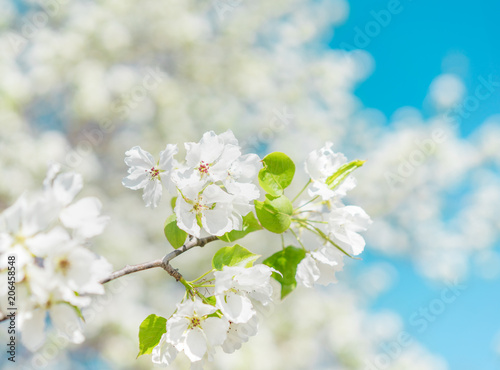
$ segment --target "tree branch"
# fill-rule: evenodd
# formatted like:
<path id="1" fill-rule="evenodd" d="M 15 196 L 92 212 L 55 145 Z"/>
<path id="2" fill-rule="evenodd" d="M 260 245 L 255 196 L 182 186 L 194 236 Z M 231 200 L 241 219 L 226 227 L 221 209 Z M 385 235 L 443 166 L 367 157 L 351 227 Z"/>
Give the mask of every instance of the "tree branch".
<path id="1" fill-rule="evenodd" d="M 190 236 L 189 240 L 181 247 L 169 253 L 161 259 L 136 265 L 126 266 L 122 269 L 114 272 L 108 277 L 102 280 L 101 283 L 103 284 L 123 276 L 140 271 L 152 268 L 160 267 L 162 268 L 178 281 L 182 278 L 181 274 L 169 264 L 171 260 L 194 247 L 202 247 L 208 243 L 209 243 L 219 239 L 215 235 L 200 239 L 193 236 Z"/>
<path id="2" fill-rule="evenodd" d="M 106 278 L 101 281 L 101 285 L 123 276 L 140 271 L 158 267 L 162 268 L 178 281 L 182 278 L 181 274 L 169 264 L 171 260 L 182 254 L 192 248 L 197 247 L 202 247 L 211 242 L 219 239 L 215 235 L 200 239 L 192 236 L 190 236 L 188 241 L 181 247 L 167 254 L 161 259 L 135 265 L 127 266 L 120 270 L 115 271 Z M 10 319 L 1 312 L 0 313 L 4 316 L 0 316 L 0 322 Z"/>

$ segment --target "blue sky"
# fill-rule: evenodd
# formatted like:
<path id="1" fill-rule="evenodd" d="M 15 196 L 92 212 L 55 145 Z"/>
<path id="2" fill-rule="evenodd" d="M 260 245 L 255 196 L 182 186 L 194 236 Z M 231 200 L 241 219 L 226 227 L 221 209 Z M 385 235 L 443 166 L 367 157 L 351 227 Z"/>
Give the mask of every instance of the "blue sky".
<path id="1" fill-rule="evenodd" d="M 493 74 L 500 78 L 500 23 L 498 19 L 500 12 L 500 2 L 492 0 L 464 1 L 401 0 L 396 8 L 399 13 L 391 14 L 391 18 L 385 27 L 381 26 L 377 35 L 369 38 L 369 44 L 363 48 L 375 58 L 376 68 L 372 76 L 358 88 L 357 94 L 366 106 L 381 110 L 389 117 L 398 108 L 404 106 L 413 106 L 421 109 L 431 81 L 439 74 L 445 72 L 455 73 L 462 77 L 470 91 L 478 84 L 478 77 Z M 375 19 L 372 11 L 376 13 L 387 11 L 395 0 L 374 0 L 368 1 L 350 0 L 351 11 L 348 21 L 337 30 L 330 45 L 337 49 L 343 42 L 355 46 L 356 27 L 365 32 L 368 25 L 368 31 L 376 34 L 376 28 L 370 28 L 369 23 Z M 478 110 L 468 119 L 463 122 L 461 129 L 466 136 L 486 117 L 493 113 L 500 113 L 500 92 L 493 98 L 483 102 Z M 450 66 L 449 62 L 457 54 L 466 56 L 469 62 L 468 67 L 460 66 Z"/>
<path id="2" fill-rule="evenodd" d="M 461 1 L 402 0 L 398 3 L 390 0 L 374 0 L 368 1 L 350 0 L 351 13 L 347 22 L 335 31 L 335 36 L 329 45 L 334 48 L 346 48 L 346 44 L 355 46 L 355 38 L 361 29 L 366 35 L 366 26 L 374 37 L 358 38 L 358 45 L 371 54 L 375 61 L 375 69 L 371 77 L 357 88 L 356 94 L 367 107 L 378 109 L 389 119 L 396 109 L 405 106 L 413 106 L 430 115 L 424 103 L 430 83 L 440 73 L 455 73 L 461 77 L 469 91 L 473 91 L 480 76 L 486 77 L 491 74 L 500 82 L 500 2 L 491 0 Z M 392 289 L 378 299 L 373 306 L 373 310 L 390 309 L 397 311 L 405 322 L 408 332 L 432 351 L 444 357 L 452 370 L 467 370 L 472 369 L 491 370 L 500 368 L 500 359 L 494 355 L 492 347 L 494 338 L 500 330 L 500 301 L 497 296 L 500 289 L 500 280 L 486 280 L 479 278 L 473 270 L 467 282 L 467 288 L 426 330 L 420 333 L 408 320 L 421 307 L 427 307 L 433 299 L 439 298 L 444 286 L 423 279 L 414 269 L 410 261 L 402 260 L 389 260 L 398 270 L 398 277 Z M 479 109 L 461 123 L 460 132 L 466 138 L 490 115 L 500 113 L 500 92 L 496 91 L 491 98 L 481 103 Z M 397 11 L 386 24 L 378 28 L 372 23 L 375 19 L 373 14 L 391 8 Z M 386 260 L 368 249 L 362 260 L 367 263 Z"/>

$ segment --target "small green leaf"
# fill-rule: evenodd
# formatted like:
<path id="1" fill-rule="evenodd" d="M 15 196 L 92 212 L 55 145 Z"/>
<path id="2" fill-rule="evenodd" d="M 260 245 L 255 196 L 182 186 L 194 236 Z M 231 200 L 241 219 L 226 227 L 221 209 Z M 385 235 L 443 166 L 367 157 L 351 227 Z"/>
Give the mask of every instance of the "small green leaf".
<path id="1" fill-rule="evenodd" d="M 285 188 L 289 186 L 294 176 L 295 170 L 295 164 L 288 156 L 280 152 L 273 152 L 264 157 L 263 162 L 264 167 L 259 172 L 258 179 L 261 186 L 266 192 L 274 196 L 279 196 L 283 194 Z"/>
<path id="2" fill-rule="evenodd" d="M 255 201 L 255 207 L 257 216 L 263 227 L 272 232 L 277 233 L 282 233 L 288 229 L 291 223 L 291 216 L 293 212 L 293 206 L 289 199 L 285 196 L 274 197 L 267 193 L 265 202 Z"/>
<path id="3" fill-rule="evenodd" d="M 179 228 L 177 224 L 176 214 L 172 214 L 172 215 L 168 217 L 165 223 L 164 228 L 164 233 L 168 241 L 169 241 L 173 248 L 177 249 L 183 245 L 187 237 L 187 233 Z"/>
<path id="4" fill-rule="evenodd" d="M 326 179 L 326 183 L 330 189 L 334 189 L 342 183 L 347 177 L 351 173 L 357 168 L 362 166 L 366 162 L 361 160 L 356 160 L 343 165 L 337 170 L 337 171 Z"/>
<path id="5" fill-rule="evenodd" d="M 222 270 L 224 266 L 232 266 L 251 267 L 254 261 L 258 259 L 261 256 L 252 253 L 238 244 L 231 247 L 224 247 L 218 250 L 215 254 L 212 260 L 212 265 L 214 269 L 218 270 Z"/>
<path id="6" fill-rule="evenodd" d="M 213 306 L 217 305 L 216 304 L 216 297 L 214 296 L 208 296 L 210 297 L 205 297 L 205 303 L 209 304 Z"/>
<path id="7" fill-rule="evenodd" d="M 262 230 L 262 226 L 261 226 L 252 211 L 243 217 L 243 230 L 233 230 L 223 235 L 218 239 L 228 242 L 233 242 L 244 237 L 248 234 L 255 231 Z"/>
<path id="8" fill-rule="evenodd" d="M 66 302 L 62 301 L 62 303 L 66 304 L 72 308 L 80 319 L 84 322 L 85 322 L 85 319 L 80 308 L 71 304 L 68 302 Z M 80 295 L 76 292 L 74 292 L 76 296 L 78 296 Z"/>
<path id="9" fill-rule="evenodd" d="M 145 354 L 150 354 L 155 346 L 157 346 L 160 341 L 161 337 L 166 331 L 166 325 L 167 319 L 161 317 L 154 314 L 150 314 L 141 324 L 139 330 L 139 348 L 140 350 L 137 356 L 137 358 Z"/>
<path id="10" fill-rule="evenodd" d="M 176 197 L 171 198 L 170 204 L 173 211 L 174 210 L 175 210 L 176 203 L 177 199 L 177 195 Z"/>
<path id="11" fill-rule="evenodd" d="M 279 271 L 282 275 L 273 272 L 273 278 L 281 284 L 281 297 L 282 299 L 296 288 L 297 284 L 295 277 L 298 264 L 300 263 L 305 256 L 305 250 L 291 246 L 289 246 L 284 249 L 274 254 L 263 261 L 263 263 Z"/>

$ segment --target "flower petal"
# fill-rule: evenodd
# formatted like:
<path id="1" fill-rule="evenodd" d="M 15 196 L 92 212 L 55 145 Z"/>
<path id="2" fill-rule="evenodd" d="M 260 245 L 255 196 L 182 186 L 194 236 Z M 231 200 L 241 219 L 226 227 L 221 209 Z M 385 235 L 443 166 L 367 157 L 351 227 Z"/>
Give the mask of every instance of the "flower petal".
<path id="1" fill-rule="evenodd" d="M 199 328 L 195 328 L 188 331 L 184 342 L 183 349 L 187 357 L 193 362 L 201 360 L 207 351 L 207 342 L 202 330 Z"/>
<path id="2" fill-rule="evenodd" d="M 226 319 L 213 317 L 209 317 L 203 322 L 202 326 L 207 340 L 212 346 L 216 346 L 221 345 L 225 341 L 229 327 L 229 323 Z"/>

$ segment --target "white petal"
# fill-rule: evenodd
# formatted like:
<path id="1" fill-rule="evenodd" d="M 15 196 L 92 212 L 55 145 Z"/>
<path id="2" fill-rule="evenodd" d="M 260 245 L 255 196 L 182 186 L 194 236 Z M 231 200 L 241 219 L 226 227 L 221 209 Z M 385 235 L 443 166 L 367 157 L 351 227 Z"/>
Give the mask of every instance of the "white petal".
<path id="1" fill-rule="evenodd" d="M 128 150 L 125 154 L 126 156 L 124 161 L 129 167 L 134 168 L 136 167 L 145 170 L 150 170 L 155 164 L 153 156 L 149 153 L 138 146 L 136 146 Z"/>
<path id="2" fill-rule="evenodd" d="M 183 348 L 185 353 L 189 359 L 193 362 L 201 360 L 207 351 L 207 346 L 206 339 L 204 335 L 202 330 L 198 328 L 193 329 L 188 331 Z"/>
<path id="3" fill-rule="evenodd" d="M 44 189 L 49 189 L 54 179 L 61 169 L 61 165 L 58 163 L 52 163 L 49 167 L 45 178 L 43 182 L 43 185 Z"/>
<path id="4" fill-rule="evenodd" d="M 146 208 L 150 206 L 153 208 L 157 207 L 161 198 L 162 194 L 162 187 L 161 182 L 157 179 L 150 179 L 145 188 L 144 187 L 143 199 L 145 202 Z"/>
<path id="5" fill-rule="evenodd" d="M 67 246 L 70 242 L 70 237 L 64 228 L 59 226 L 54 228 L 46 233 L 41 233 L 27 240 L 26 244 L 31 252 L 35 255 L 39 257 L 45 257 L 50 254 L 58 253 Z"/>
<path id="6" fill-rule="evenodd" d="M 364 249 L 365 245 L 365 241 L 363 237 L 362 236 L 358 234 L 353 232 L 348 232 L 349 238 L 349 244 L 351 251 L 352 255 L 358 255 L 362 253 Z"/>
<path id="7" fill-rule="evenodd" d="M 314 284 L 320 277 L 320 273 L 319 269 L 316 265 L 316 261 L 312 257 L 310 254 L 307 254 L 305 258 L 301 261 L 297 267 L 296 278 L 297 282 L 307 287 L 311 288 Z"/>
<path id="8" fill-rule="evenodd" d="M 99 199 L 92 197 L 86 197 L 71 205 L 62 210 L 60 216 L 61 221 L 67 228 L 75 229 L 77 236 L 84 238 L 90 238 L 102 233 L 110 217 L 100 216 L 102 205 Z"/>
<path id="9" fill-rule="evenodd" d="M 84 337 L 82 331 L 81 325 L 81 321 L 74 309 L 70 306 L 66 304 L 56 304 L 51 307 L 49 311 L 50 316 L 53 326 L 58 330 L 58 334 L 62 334 L 64 337 L 68 338 L 70 342 L 79 344 L 83 342 L 85 338 Z"/>
<path id="10" fill-rule="evenodd" d="M 220 202 L 225 203 L 229 203 L 232 201 L 233 197 L 218 186 L 214 184 L 210 184 L 212 185 L 207 186 L 205 190 L 203 192 L 203 203 L 205 204 L 218 203 Z"/>
<path id="11" fill-rule="evenodd" d="M 211 305 L 205 304 L 200 300 L 196 299 L 193 303 L 192 308 L 192 312 L 194 312 L 199 316 L 205 316 L 213 313 L 217 310 L 216 309 L 215 307 Z"/>
<path id="12" fill-rule="evenodd" d="M 189 234 L 198 237 L 200 236 L 200 227 L 197 223 L 196 214 L 193 209 L 193 206 L 187 203 L 182 197 L 178 197 L 176 202 L 175 211 L 177 218 L 177 224 L 179 228 L 185 231 Z"/>
<path id="13" fill-rule="evenodd" d="M 175 315 L 167 321 L 167 329 L 166 338 L 168 342 L 174 345 L 179 344 L 184 334 L 188 327 L 188 321 L 183 317 Z"/>
<path id="14" fill-rule="evenodd" d="M 221 181 L 227 178 L 229 172 L 233 162 L 242 155 L 239 147 L 231 145 L 226 145 L 223 151 L 217 161 L 210 169 L 210 173 L 213 181 Z"/>
<path id="15" fill-rule="evenodd" d="M 231 177 L 239 182 L 247 183 L 253 181 L 256 177 L 258 173 L 263 166 L 262 162 L 260 158 L 257 154 L 247 154 L 240 157 L 233 163 L 230 171 Z"/>
<path id="16" fill-rule="evenodd" d="M 223 140 L 216 135 L 213 131 L 210 131 L 205 133 L 200 141 L 200 151 L 201 159 L 206 163 L 211 163 L 218 159 L 222 153 L 224 149 L 224 144 Z"/>
<path id="17" fill-rule="evenodd" d="M 231 130 L 229 128 L 227 131 L 219 135 L 219 138 L 222 139 L 224 144 L 226 145 L 230 144 L 231 145 L 238 146 L 238 141 Z"/>
<path id="18" fill-rule="evenodd" d="M 255 311 L 251 302 L 248 298 L 238 294 L 229 291 L 226 295 L 217 295 L 216 300 L 217 306 L 228 319 L 232 322 L 238 323 L 242 323 L 247 322 L 254 314 L 255 316 Z"/>
<path id="19" fill-rule="evenodd" d="M 175 359 L 177 355 L 178 351 L 171 344 L 166 341 L 166 334 L 163 334 L 158 345 L 153 348 L 152 355 L 152 362 L 158 365 L 162 365 L 167 366 L 171 364 Z"/>
<path id="20" fill-rule="evenodd" d="M 227 336 L 225 341 L 222 345 L 224 352 L 229 353 L 233 353 L 237 349 L 241 348 L 242 343 L 248 341 L 249 337 L 256 335 L 258 330 L 258 320 L 257 316 L 253 316 L 247 323 L 238 324 L 234 323 L 231 323 L 227 332 Z"/>
<path id="21" fill-rule="evenodd" d="M 150 178 L 149 171 L 148 173 L 145 169 L 144 171 L 140 170 L 142 171 L 135 171 L 126 177 L 122 179 L 122 185 L 133 190 L 137 190 L 145 187 L 147 184 Z"/>
<path id="22" fill-rule="evenodd" d="M 46 310 L 37 309 L 37 310 L 32 311 L 24 317 L 22 321 L 20 320 L 19 325 L 19 329 L 21 333 L 21 340 L 24 346 L 31 351 L 35 351 L 39 349 L 43 344 L 45 340 L 45 335 L 44 330 L 45 326 Z"/>
<path id="23" fill-rule="evenodd" d="M 232 223 L 230 217 L 230 213 L 227 208 L 219 207 L 218 205 L 212 210 L 207 210 L 202 213 L 202 224 L 205 230 L 211 235 L 221 236 L 233 229 Z"/>
<path id="24" fill-rule="evenodd" d="M 63 205 L 67 205 L 72 202 L 75 196 L 80 192 L 83 187 L 83 180 L 81 175 L 74 173 L 70 172 L 60 174 L 54 179 L 52 187 L 53 193 L 58 201 Z"/>
<path id="25" fill-rule="evenodd" d="M 159 168 L 165 171 L 169 171 L 172 170 L 175 163 L 174 157 L 178 152 L 178 150 L 177 145 L 169 144 L 168 143 L 164 151 L 160 152 L 160 155 Z"/>
<path id="26" fill-rule="evenodd" d="M 226 319 L 213 317 L 210 317 L 204 320 L 202 325 L 207 341 L 213 346 L 217 346 L 222 344 L 225 340 L 227 335 L 227 331 L 229 327 L 229 323 Z"/>

